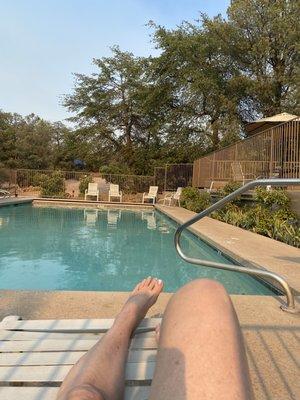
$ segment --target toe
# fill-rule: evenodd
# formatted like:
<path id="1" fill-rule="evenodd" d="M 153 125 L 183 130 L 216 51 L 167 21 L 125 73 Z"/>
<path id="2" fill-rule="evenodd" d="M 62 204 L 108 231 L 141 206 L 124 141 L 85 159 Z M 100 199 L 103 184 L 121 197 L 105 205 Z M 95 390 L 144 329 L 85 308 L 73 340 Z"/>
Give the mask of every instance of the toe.
<path id="1" fill-rule="evenodd" d="M 149 288 L 150 290 L 154 290 L 158 284 L 158 282 L 156 278 L 153 278 L 149 284 Z"/>
<path id="2" fill-rule="evenodd" d="M 135 288 L 133 289 L 133 293 L 137 292 L 138 291 L 143 287 L 146 280 L 145 278 L 144 280 L 143 280 L 137 284 Z"/>
<path id="3" fill-rule="evenodd" d="M 153 279 L 150 275 L 145 281 L 144 287 L 147 288 L 149 288 L 151 285 L 152 279 Z"/>

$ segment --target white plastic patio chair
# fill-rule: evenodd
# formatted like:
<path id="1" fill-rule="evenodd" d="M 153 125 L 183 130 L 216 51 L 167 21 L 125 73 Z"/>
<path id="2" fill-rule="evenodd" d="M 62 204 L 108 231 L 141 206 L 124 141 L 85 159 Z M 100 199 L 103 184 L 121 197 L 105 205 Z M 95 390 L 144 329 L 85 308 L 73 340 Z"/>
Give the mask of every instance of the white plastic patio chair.
<path id="1" fill-rule="evenodd" d="M 182 191 L 182 187 L 178 187 L 175 193 L 167 193 L 164 198 L 163 201 L 163 205 L 167 205 L 171 206 L 172 202 L 174 201 L 175 206 L 177 201 L 180 208 L 180 198 Z M 169 204 L 166 204 L 167 203 Z"/>
<path id="2" fill-rule="evenodd" d="M 108 198 L 108 199 L 110 203 L 112 197 L 115 198 L 119 198 L 119 201 L 122 202 L 122 191 L 119 190 L 119 185 L 115 184 L 110 184 Z"/>
<path id="3" fill-rule="evenodd" d="M 0 189 L 0 198 L 4 198 L 11 197 L 11 193 L 9 191 L 2 189 Z"/>
<path id="4" fill-rule="evenodd" d="M 150 186 L 149 188 L 149 192 L 147 193 L 143 193 L 142 203 L 146 202 L 144 201 L 147 200 L 152 200 L 153 204 L 155 203 L 157 195 L 158 190 L 158 186 Z"/>
<path id="5" fill-rule="evenodd" d="M 88 196 L 95 197 L 97 198 L 97 201 L 99 201 L 99 193 L 98 184 L 96 183 L 89 183 L 88 185 L 88 189 L 85 190 L 85 199 L 86 201 Z"/>

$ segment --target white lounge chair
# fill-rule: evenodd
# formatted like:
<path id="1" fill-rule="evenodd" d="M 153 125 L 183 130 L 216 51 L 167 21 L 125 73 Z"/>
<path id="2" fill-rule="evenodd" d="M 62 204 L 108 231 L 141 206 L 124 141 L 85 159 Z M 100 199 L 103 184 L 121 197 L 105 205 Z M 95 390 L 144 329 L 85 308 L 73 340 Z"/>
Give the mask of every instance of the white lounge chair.
<path id="1" fill-rule="evenodd" d="M 176 204 L 177 201 L 180 208 L 180 198 L 182 191 L 182 187 L 178 187 L 176 191 L 177 192 L 171 193 L 167 193 L 165 196 L 163 200 L 163 205 L 166 205 L 166 203 L 168 203 L 167 205 L 172 206 L 171 205 L 174 200 L 174 204 Z"/>
<path id="2" fill-rule="evenodd" d="M 99 193 L 98 184 L 96 183 L 89 183 L 88 185 L 88 189 L 85 190 L 85 199 L 86 201 L 88 196 L 95 197 L 97 198 L 97 201 L 99 201 Z"/>
<path id="3" fill-rule="evenodd" d="M 112 197 L 115 198 L 119 198 L 119 201 L 122 202 L 122 191 L 119 190 L 119 185 L 115 184 L 110 184 L 108 198 L 108 199 L 110 203 Z"/>
<path id="4" fill-rule="evenodd" d="M 55 400 L 61 383 L 71 368 L 87 350 L 94 346 L 97 342 L 113 324 L 114 319 L 36 320 L 20 320 L 15 316 L 8 316 L 0 324 L 0 338 L 1 354 L 0 361 L 2 386 L 0 386 L 0 400 L 7 400 L 26 399 Z M 126 363 L 126 384 L 124 398 L 128 400 L 143 400 L 149 397 L 150 387 L 149 383 L 152 379 L 156 360 L 157 344 L 155 337 L 155 327 L 161 322 L 160 318 L 143 319 L 135 331 L 131 340 Z"/>
<path id="5" fill-rule="evenodd" d="M 147 200 L 152 200 L 153 204 L 155 203 L 157 195 L 158 190 L 158 186 L 150 186 L 148 194 L 147 192 L 143 193 L 142 203 L 146 202 L 144 201 Z"/>
<path id="6" fill-rule="evenodd" d="M 11 193 L 9 191 L 2 189 L 0 189 L 0 198 L 4 198 L 11 197 Z"/>

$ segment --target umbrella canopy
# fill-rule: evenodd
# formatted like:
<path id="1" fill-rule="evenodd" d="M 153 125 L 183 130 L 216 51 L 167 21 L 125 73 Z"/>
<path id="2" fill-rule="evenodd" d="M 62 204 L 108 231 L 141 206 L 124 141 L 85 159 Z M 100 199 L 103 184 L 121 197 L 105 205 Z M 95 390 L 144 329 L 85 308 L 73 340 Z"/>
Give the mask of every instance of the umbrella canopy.
<path id="1" fill-rule="evenodd" d="M 290 114 L 285 112 L 269 117 L 260 119 L 253 122 L 247 124 L 245 128 L 248 135 L 249 136 L 261 132 L 265 130 L 281 124 L 292 120 L 299 117 L 296 115 Z"/>

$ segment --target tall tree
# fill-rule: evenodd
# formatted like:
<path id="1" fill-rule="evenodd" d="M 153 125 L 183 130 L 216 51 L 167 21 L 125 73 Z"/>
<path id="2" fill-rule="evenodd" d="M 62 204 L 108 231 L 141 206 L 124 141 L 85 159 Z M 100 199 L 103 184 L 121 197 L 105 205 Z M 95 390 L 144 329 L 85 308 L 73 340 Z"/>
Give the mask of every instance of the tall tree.
<path id="1" fill-rule="evenodd" d="M 147 145 L 153 131 L 152 126 L 155 122 L 148 116 L 147 104 L 151 83 L 146 76 L 151 59 L 135 57 L 130 53 L 120 51 L 119 47 L 113 47 L 112 56 L 93 60 L 98 72 L 88 76 L 76 73 L 76 83 L 74 93 L 65 97 L 65 104 L 71 112 L 75 112 L 74 121 L 78 122 L 80 127 L 90 129 L 102 145 L 111 147 L 111 154 L 115 154 L 114 159 L 120 161 L 124 160 L 129 166 L 133 164 L 135 150 L 140 145 Z"/>
<path id="2" fill-rule="evenodd" d="M 297 94 L 297 86 L 299 89 L 299 55 L 300 27 L 299 23 L 300 3 L 296 0 L 233 0 L 228 10 L 228 20 L 217 18 L 210 20 L 206 17 L 206 22 L 210 35 L 218 39 L 223 54 L 227 54 L 235 65 L 242 73 L 247 86 L 247 97 L 245 97 L 244 105 L 251 109 L 253 117 L 258 113 L 264 116 L 270 116 L 285 111 L 295 113 L 299 112 L 299 98 Z"/>
<path id="3" fill-rule="evenodd" d="M 168 30 L 162 27 L 154 25 L 155 29 L 154 38 L 158 47 L 162 52 L 157 61 L 157 69 L 158 81 L 160 85 L 169 88 L 170 104 L 168 117 L 172 136 L 176 130 L 185 136 L 196 137 L 201 140 L 205 148 L 217 149 L 220 141 L 228 134 L 228 130 L 234 130 L 237 135 L 239 128 L 239 116 L 238 111 L 239 93 L 236 89 L 235 77 L 239 72 L 225 54 L 220 53 L 218 39 L 212 35 L 203 27 L 202 23 L 195 25 L 188 23 L 184 23 L 174 30 Z"/>

